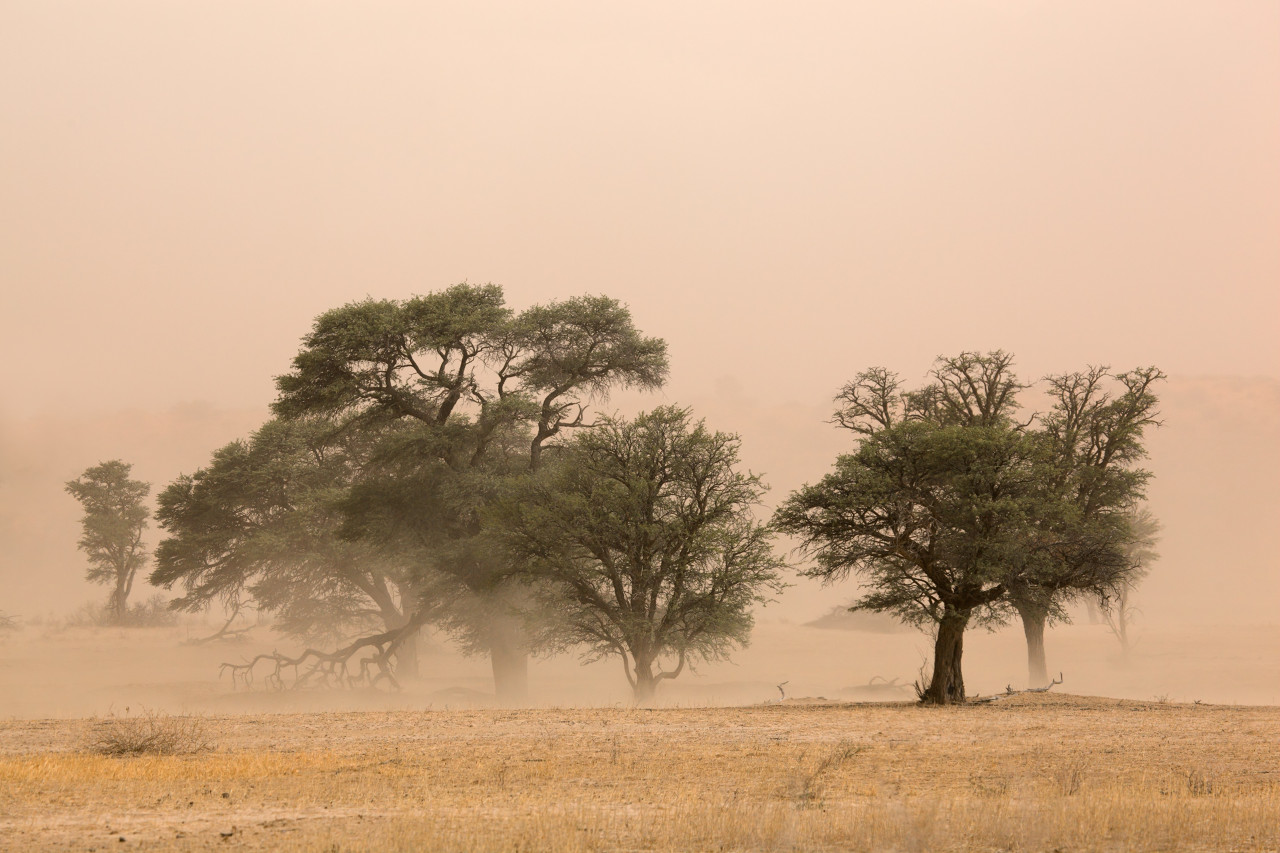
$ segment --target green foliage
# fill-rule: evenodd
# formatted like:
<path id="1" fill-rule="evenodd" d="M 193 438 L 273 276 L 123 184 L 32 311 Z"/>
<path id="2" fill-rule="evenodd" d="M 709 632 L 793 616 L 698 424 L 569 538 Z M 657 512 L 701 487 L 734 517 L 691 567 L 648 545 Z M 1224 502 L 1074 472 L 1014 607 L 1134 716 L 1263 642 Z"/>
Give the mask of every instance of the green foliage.
<path id="1" fill-rule="evenodd" d="M 65 489 L 83 506 L 82 535 L 77 545 L 87 556 L 90 564 L 85 577 L 92 582 L 113 586 L 108 608 L 117 619 L 124 618 L 128 598 L 137 570 L 147 562 L 148 554 L 140 539 L 147 526 L 148 511 L 144 502 L 150 491 L 150 484 L 129 478 L 132 466 L 119 460 L 113 460 L 88 468 L 78 479 L 67 482 Z"/>
<path id="2" fill-rule="evenodd" d="M 531 430 L 530 461 L 535 467 L 544 443 L 565 429 L 583 425 L 586 400 L 603 398 L 611 387 L 658 387 L 668 372 L 664 342 L 642 336 L 632 324 L 629 312 L 615 299 L 587 296 L 531 308 L 515 317 L 504 305 L 500 287 L 462 285 L 402 302 L 368 300 L 322 314 L 294 362 L 294 371 L 277 379 L 280 393 L 274 409 L 285 419 L 307 414 L 372 414 L 444 426 L 461 406 L 468 410 L 468 447 L 472 459 L 483 457 L 493 436 L 501 428 L 523 423 Z"/>
<path id="3" fill-rule="evenodd" d="M 495 618 L 511 608 L 510 567 L 487 540 L 481 510 L 505 478 L 539 467 L 544 447 L 568 430 L 584 427 L 587 403 L 604 398 L 612 387 L 654 387 L 664 380 L 667 368 L 664 342 L 640 335 L 620 302 L 603 296 L 586 296 L 534 307 L 515 316 L 504 306 L 500 287 L 464 285 L 405 301 L 366 301 L 322 314 L 288 375 L 280 377 L 276 411 L 287 421 L 308 415 L 345 420 L 353 429 L 372 422 L 397 424 L 398 431 L 382 440 L 341 503 L 344 537 L 398 551 L 409 563 L 422 597 L 419 606 L 456 631 L 470 649 L 486 648 Z"/>
<path id="4" fill-rule="evenodd" d="M 1066 596 L 1105 593 L 1133 574 L 1125 549 L 1131 536 L 1129 520 L 1150 474 L 1134 466 L 1143 456 L 1143 428 L 1155 423 L 1153 384 L 1164 377 L 1153 367 L 1112 375 L 1104 368 L 1047 379 L 1055 404 L 1046 415 L 1020 420 L 1018 394 L 1027 387 L 1012 373 L 1012 356 L 998 351 L 939 359 L 925 387 L 904 392 L 896 375 L 878 367 L 858 375 L 837 397 L 836 423 L 860 436 L 856 451 L 838 458 L 832 474 L 795 492 L 775 513 L 776 525 L 801 539 L 802 547 L 815 561 L 809 575 L 832 580 L 856 572 L 870 587 L 855 607 L 891 612 L 916 625 L 948 624 L 956 671 L 949 674 L 935 662 L 935 681 L 959 677 L 959 637 L 970 620 L 1000 620 L 1007 606 L 1031 601 L 1048 612 Z M 1110 378 L 1120 385 L 1120 393 L 1109 393 L 1103 385 Z"/>
<path id="5" fill-rule="evenodd" d="M 771 554 L 769 529 L 750 518 L 765 488 L 755 474 L 737 472 L 739 439 L 692 423 L 689 411 L 666 406 L 628 421 L 606 419 L 597 429 L 581 434 L 537 476 L 521 481 L 492 512 L 505 533 L 504 544 L 537 582 L 537 597 L 558 618 L 543 627 L 555 646 L 586 646 L 588 657 L 616 655 L 623 659 L 628 677 L 640 698 L 646 698 L 658 680 L 676 677 L 688 660 L 723 657 L 732 647 L 746 644 L 752 623 L 751 607 L 782 588 L 778 574 L 784 564 Z M 675 670 L 654 674 L 652 668 L 662 656 L 677 658 Z"/>
<path id="6" fill-rule="evenodd" d="M 586 407 L 615 387 L 654 387 L 667 375 L 665 343 L 638 333 L 625 306 L 610 298 L 586 296 L 532 308 L 517 315 L 505 306 L 501 287 L 463 284 L 406 300 L 364 300 L 325 313 L 316 320 L 288 374 L 277 378 L 276 418 L 250 440 L 221 449 L 208 468 L 174 482 L 161 497 L 160 521 L 173 536 L 160 545 L 155 583 L 185 585 L 178 607 L 196 609 L 218 599 L 232 605 L 247 597 L 280 615 L 286 628 L 315 635 L 326 625 L 358 626 L 363 618 L 379 615 L 415 628 L 428 618 L 455 631 L 469 648 L 479 650 L 507 640 L 511 632 L 497 626 L 521 598 L 505 556 L 496 552 L 481 513 L 505 480 L 537 468 L 544 448 L 586 422 Z"/>
<path id="7" fill-rule="evenodd" d="M 179 478 L 159 495 L 156 518 L 170 535 L 159 544 L 151 583 L 167 588 L 179 583 L 186 592 L 172 603 L 177 610 L 200 611 L 216 601 L 233 608 L 249 597 L 263 610 L 277 615 L 282 630 L 305 637 L 334 637 L 376 625 L 391 627 L 404 621 L 403 605 L 412 595 L 404 564 L 365 543 L 352 542 L 338 535 L 344 519 L 342 506 L 354 481 L 369 462 L 376 439 L 392 431 L 367 424 L 363 430 L 334 430 L 331 424 L 313 419 L 268 422 L 247 441 L 236 441 L 216 451 L 210 466 Z"/>

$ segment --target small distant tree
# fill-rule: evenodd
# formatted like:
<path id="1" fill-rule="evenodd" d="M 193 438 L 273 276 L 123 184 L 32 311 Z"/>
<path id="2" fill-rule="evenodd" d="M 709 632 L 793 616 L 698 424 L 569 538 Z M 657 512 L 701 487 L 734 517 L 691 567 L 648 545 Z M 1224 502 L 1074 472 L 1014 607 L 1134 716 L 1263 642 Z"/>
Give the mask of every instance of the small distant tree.
<path id="1" fill-rule="evenodd" d="M 87 580 L 113 587 L 106 607 L 110 618 L 117 623 L 125 621 L 128 611 L 127 603 L 137 571 L 147 562 L 148 554 L 142 542 L 142 535 L 147 526 L 148 510 L 144 502 L 150 491 L 149 483 L 130 479 L 131 465 L 119 460 L 112 460 L 86 469 L 80 477 L 67 483 L 65 489 L 82 504 L 85 513 L 82 519 L 82 535 L 77 546 L 88 555 L 90 565 L 86 573 Z"/>
<path id="2" fill-rule="evenodd" d="M 586 646 L 589 659 L 619 656 L 637 702 L 650 701 L 661 681 L 676 678 L 693 659 L 722 659 L 733 647 L 746 645 L 753 622 L 751 607 L 783 587 L 778 575 L 784 564 L 771 552 L 769 529 L 750 516 L 765 488 L 757 475 L 737 471 L 739 441 L 736 435 L 710 431 L 682 408 L 662 407 L 629 421 L 607 419 L 597 428 L 577 436 L 539 476 L 528 478 L 497 510 L 508 546 L 525 577 L 532 578 L 545 613 L 558 614 L 542 627 L 555 647 Z M 674 664 L 670 670 L 660 667 L 663 657 Z"/>

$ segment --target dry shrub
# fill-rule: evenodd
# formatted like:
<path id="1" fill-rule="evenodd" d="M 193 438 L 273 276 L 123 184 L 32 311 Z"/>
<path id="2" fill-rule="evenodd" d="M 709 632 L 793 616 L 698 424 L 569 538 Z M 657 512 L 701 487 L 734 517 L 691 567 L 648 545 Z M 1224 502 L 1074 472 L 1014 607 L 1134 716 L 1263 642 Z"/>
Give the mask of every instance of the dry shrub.
<path id="1" fill-rule="evenodd" d="M 131 715 L 127 707 L 124 715 L 111 715 L 104 723 L 91 747 L 98 754 L 113 756 L 144 755 L 182 755 L 198 753 L 213 748 L 206 739 L 204 721 L 201 717 L 192 715 L 172 716 L 161 712 L 144 709 L 137 715 Z"/>
<path id="2" fill-rule="evenodd" d="M 1053 781 L 1059 793 L 1065 796 L 1073 796 L 1079 794 L 1082 788 L 1086 771 L 1089 765 L 1087 758 L 1082 756 L 1078 756 L 1059 766 L 1053 775 Z"/>
<path id="3" fill-rule="evenodd" d="M 850 759 L 865 748 L 844 740 L 825 750 L 815 758 L 806 762 L 803 751 L 798 759 L 801 766 L 790 782 L 789 792 L 801 807 L 821 805 L 830 783 L 830 777 L 836 772 Z"/>
<path id="4" fill-rule="evenodd" d="M 928 688 L 932 679 L 932 673 L 927 659 L 922 658 L 918 671 L 917 677 L 913 682 L 911 686 L 918 701 L 923 702 Z"/>
<path id="5" fill-rule="evenodd" d="M 169 608 L 168 599 L 161 593 L 156 593 L 145 601 L 128 604 L 124 614 L 119 618 L 104 604 L 97 602 L 87 602 L 67 616 L 64 625 L 68 628 L 120 627 L 131 628 L 151 628 L 170 627 L 177 624 L 179 614 Z"/>
<path id="6" fill-rule="evenodd" d="M 1209 796 L 1215 792 L 1215 781 L 1212 774 L 1199 767 L 1194 767 L 1187 770 L 1185 774 L 1187 793 L 1193 796 Z"/>

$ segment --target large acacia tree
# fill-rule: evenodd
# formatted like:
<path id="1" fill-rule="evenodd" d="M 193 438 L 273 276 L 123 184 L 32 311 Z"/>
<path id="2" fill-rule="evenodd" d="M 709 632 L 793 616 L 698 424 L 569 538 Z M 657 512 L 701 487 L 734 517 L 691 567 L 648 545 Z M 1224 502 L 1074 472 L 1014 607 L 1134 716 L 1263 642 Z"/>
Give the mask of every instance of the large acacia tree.
<path id="1" fill-rule="evenodd" d="M 532 580 L 544 610 L 555 617 L 541 620 L 542 630 L 554 647 L 585 647 L 588 658 L 619 657 L 637 702 L 651 701 L 661 681 L 676 678 L 691 660 L 721 658 L 735 646 L 746 645 L 753 622 L 751 608 L 782 588 L 778 573 L 784 564 L 770 551 L 770 531 L 751 517 L 765 488 L 757 476 L 737 470 L 739 439 L 733 435 L 709 430 L 685 409 L 663 406 L 630 421 L 607 419 L 598 428 L 577 436 L 539 476 L 522 481 L 492 513 L 508 549 Z M 672 668 L 661 668 L 663 657 Z"/>
<path id="2" fill-rule="evenodd" d="M 144 502 L 150 491 L 149 483 L 129 478 L 133 466 L 120 460 L 111 460 L 88 468 L 76 479 L 65 484 L 65 489 L 83 506 L 82 533 L 78 546 L 89 559 L 86 579 L 112 587 L 106 610 L 114 621 L 123 622 L 128 612 L 127 602 L 138 570 L 147 562 L 148 554 L 142 539 L 149 513 Z"/>
<path id="3" fill-rule="evenodd" d="M 665 343 L 637 331 L 625 306 L 606 296 L 585 296 L 533 307 L 517 314 L 506 307 L 500 287 L 463 285 L 406 300 L 365 300 L 320 315 L 288 373 L 278 379 L 277 415 L 282 419 L 323 418 L 357 429 L 362 422 L 394 425 L 406 431 L 353 490 L 347 506 L 349 537 L 398 542 L 412 554 L 414 573 L 452 578 L 454 592 L 474 597 L 470 610 L 484 615 L 485 630 L 471 634 L 492 656 L 496 690 L 503 700 L 520 700 L 527 684 L 527 644 L 508 598 L 513 594 L 506 566 L 496 565 L 474 502 L 487 478 L 509 475 L 514 468 L 536 472 L 546 450 L 567 431 L 588 425 L 587 406 L 619 387 L 655 388 L 664 381 L 667 370 Z M 437 603 L 424 600 L 410 621 L 416 627 Z"/>
<path id="4" fill-rule="evenodd" d="M 1012 356 L 1000 351 L 938 359 L 926 385 L 906 392 L 892 372 L 877 368 L 860 374 L 840 392 L 836 422 L 859 436 L 857 450 L 839 458 L 831 475 L 794 493 L 775 514 L 778 527 L 799 537 L 804 550 L 816 559 L 808 573 L 828 580 L 858 573 L 871 589 L 854 607 L 889 612 L 935 631 L 933 674 L 922 692 L 925 702 L 945 704 L 965 700 L 962 661 L 964 632 L 971 624 L 999 621 L 1014 595 L 1047 601 L 1076 590 L 1100 590 L 1115 584 L 1125 571 L 1124 546 L 1127 528 L 1120 513 L 1085 511 L 1074 483 L 1092 476 L 1071 467 L 1031 417 L 1022 418 L 1017 397 L 1026 387 L 1012 371 Z M 1112 504 L 1129 502 L 1136 494 L 1131 487 L 1122 497 L 1111 496 Z"/>

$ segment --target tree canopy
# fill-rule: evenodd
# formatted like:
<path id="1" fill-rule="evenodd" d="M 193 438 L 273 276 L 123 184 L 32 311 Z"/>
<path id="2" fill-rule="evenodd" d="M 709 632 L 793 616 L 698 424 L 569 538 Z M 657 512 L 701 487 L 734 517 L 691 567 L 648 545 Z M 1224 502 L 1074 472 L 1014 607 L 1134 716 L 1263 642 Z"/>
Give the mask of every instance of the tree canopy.
<path id="1" fill-rule="evenodd" d="M 738 471 L 738 436 L 709 430 L 685 409 L 663 406 L 630 421 L 611 419 L 575 438 L 541 476 L 523 481 L 498 505 L 493 517 L 504 532 L 504 543 L 533 579 L 546 610 L 557 615 L 542 627 L 556 647 L 584 646 L 588 657 L 618 656 L 638 701 L 650 700 L 661 680 L 676 678 L 692 660 L 721 658 L 733 646 L 746 645 L 752 623 L 751 608 L 782 588 L 779 573 L 784 564 L 771 553 L 769 529 L 751 518 L 765 488 L 757 476 Z M 657 670 L 663 657 L 674 666 Z"/>
<path id="2" fill-rule="evenodd" d="M 90 563 L 85 577 L 92 582 L 110 585 L 112 589 L 107 610 L 116 621 L 122 621 L 127 613 L 127 603 L 137 571 L 145 564 L 149 556 L 142 540 L 149 513 L 144 501 L 151 491 L 148 483 L 129 478 L 133 466 L 120 460 L 111 460 L 86 469 L 77 479 L 67 482 L 64 488 L 83 506 L 82 535 L 77 545 L 87 556 Z"/>
<path id="3" fill-rule="evenodd" d="M 185 584 L 184 607 L 246 594 L 281 616 L 286 626 L 311 633 L 321 624 L 355 625 L 363 615 L 378 615 L 386 626 L 399 619 L 408 632 L 431 620 L 452 630 L 472 648 L 491 653 L 500 698 L 519 699 L 524 690 L 527 644 L 514 613 L 520 594 L 509 567 L 489 541 L 480 510 L 504 480 L 538 470 L 545 450 L 575 429 L 590 426 L 586 410 L 615 388 L 656 388 L 667 376 L 666 345 L 637 331 L 625 306 L 605 296 L 584 296 L 512 312 L 497 285 L 461 285 L 404 300 L 363 300 L 319 315 L 287 374 L 277 378 L 276 418 L 248 441 L 220 450 L 209 468 L 173 483 L 162 501 L 162 521 L 176 536 L 162 544 L 157 582 Z M 381 647 L 404 653 L 403 639 L 392 636 Z"/>
<path id="4" fill-rule="evenodd" d="M 168 588 L 179 583 L 185 592 L 171 604 L 176 610 L 199 611 L 218 601 L 234 611 L 247 602 L 276 616 L 283 632 L 314 639 L 331 640 L 376 627 L 386 630 L 404 625 L 414 594 L 408 571 L 396 554 L 339 536 L 343 520 L 342 503 L 385 431 L 342 431 L 314 419 L 289 421 L 271 420 L 245 441 L 235 441 L 215 452 L 209 466 L 180 477 L 159 494 L 156 518 L 169 535 L 158 545 L 151 584 Z"/>
<path id="5" fill-rule="evenodd" d="M 1026 388 L 1012 371 L 1012 355 L 998 351 L 938 359 L 926 386 L 904 392 L 896 375 L 879 367 L 860 374 L 839 393 L 835 421 L 860 437 L 856 450 L 837 459 L 833 473 L 789 496 L 774 516 L 779 528 L 800 537 L 802 549 L 815 559 L 809 575 L 833 580 L 856 572 L 870 587 L 855 607 L 887 612 L 936 630 L 933 675 L 922 691 L 926 701 L 944 704 L 965 699 L 961 662 L 964 630 L 973 622 L 1000 620 L 1013 595 L 1046 599 L 1069 592 L 1108 589 L 1125 575 L 1126 511 L 1140 496 L 1147 474 L 1126 467 L 1140 457 L 1141 426 L 1120 418 L 1092 432 L 1082 451 L 1067 453 L 1063 433 L 1076 428 L 1056 409 L 1037 428 L 1035 415 L 1019 421 L 1018 394 Z M 1160 376 L 1154 368 L 1120 375 L 1143 390 Z M 1111 469 L 1085 464 L 1102 454 Z M 1128 424 L 1129 446 L 1123 443 L 1119 424 Z"/>

